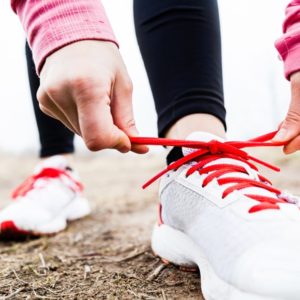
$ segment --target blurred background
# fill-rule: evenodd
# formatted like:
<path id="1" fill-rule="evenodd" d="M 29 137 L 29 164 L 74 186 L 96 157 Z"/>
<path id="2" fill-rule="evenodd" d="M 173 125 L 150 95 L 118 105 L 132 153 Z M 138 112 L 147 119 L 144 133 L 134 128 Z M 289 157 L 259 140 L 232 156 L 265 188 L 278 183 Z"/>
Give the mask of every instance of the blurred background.
<path id="1" fill-rule="evenodd" d="M 230 138 L 243 139 L 262 134 L 275 129 L 286 113 L 289 100 L 289 86 L 283 75 L 282 63 L 278 58 L 274 42 L 281 34 L 284 17 L 284 10 L 289 0 L 219 0 L 223 39 L 223 55 L 225 92 L 228 115 L 228 132 Z M 0 60 L 0 151 L 14 153 L 33 152 L 38 153 L 38 137 L 29 92 L 24 54 L 24 44 L 25 36 L 17 17 L 10 9 L 10 1 L 0 1 L 1 39 Z M 134 84 L 134 108 L 137 124 L 141 135 L 156 136 L 156 118 L 151 93 L 137 45 L 134 32 L 132 10 L 132 0 L 103 0 L 120 45 L 123 56 Z M 78 138 L 77 140 L 79 151 L 86 151 Z"/>

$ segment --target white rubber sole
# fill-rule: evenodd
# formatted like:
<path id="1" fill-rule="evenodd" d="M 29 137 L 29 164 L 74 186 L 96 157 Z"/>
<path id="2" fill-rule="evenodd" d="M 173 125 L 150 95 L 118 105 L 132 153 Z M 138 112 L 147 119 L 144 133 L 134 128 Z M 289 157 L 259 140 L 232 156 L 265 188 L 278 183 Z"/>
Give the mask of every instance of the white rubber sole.
<path id="1" fill-rule="evenodd" d="M 242 291 L 219 278 L 214 271 L 212 267 L 197 245 L 193 241 L 192 239 L 182 232 L 175 229 L 167 225 L 164 224 L 160 225 L 156 225 L 153 232 L 152 239 L 152 248 L 154 252 L 164 260 L 179 266 L 186 268 L 192 268 L 199 267 L 201 278 L 201 287 L 203 295 L 206 300 L 281 300 L 279 299 L 271 298 L 248 293 Z"/>

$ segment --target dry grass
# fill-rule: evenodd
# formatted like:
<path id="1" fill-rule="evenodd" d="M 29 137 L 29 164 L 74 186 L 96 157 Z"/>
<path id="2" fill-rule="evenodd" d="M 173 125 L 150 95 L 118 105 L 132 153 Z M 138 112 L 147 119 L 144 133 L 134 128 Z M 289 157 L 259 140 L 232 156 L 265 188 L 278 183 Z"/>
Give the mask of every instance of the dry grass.
<path id="1" fill-rule="evenodd" d="M 96 156 L 92 158 L 79 158 L 78 168 L 86 187 L 86 194 L 93 206 L 93 214 L 82 221 L 70 224 L 68 230 L 55 236 L 15 243 L 0 243 L 1 268 L 0 273 L 0 299 L 177 299 L 201 299 L 198 274 L 180 272 L 174 267 L 163 267 L 159 259 L 152 254 L 149 241 L 152 227 L 155 221 L 157 200 L 156 187 L 151 188 L 147 191 L 142 191 L 140 187 L 142 183 L 157 171 L 162 165 L 157 158 L 151 157 L 146 160 L 136 157 L 130 157 L 126 159 L 122 156 L 102 157 Z M 9 191 L 29 173 L 35 161 L 29 158 L 23 157 L 17 158 L 8 156 L 3 158 L 3 167 L 0 173 L 1 191 L 0 196 L 6 199 Z"/>
<path id="2" fill-rule="evenodd" d="M 81 221 L 70 224 L 68 230 L 55 236 L 21 242 L 0 243 L 1 268 L 0 273 L 0 299 L 192 299 L 202 299 L 199 282 L 199 274 L 184 273 L 171 266 L 166 267 L 152 254 L 149 243 L 152 225 L 155 221 L 157 198 L 155 186 L 145 191 L 140 190 L 140 185 L 164 165 L 157 157 L 151 156 L 146 159 L 129 155 L 126 160 L 123 156 L 93 156 L 79 158 L 78 169 L 86 186 L 86 194 L 93 206 L 93 212 L 91 216 Z M 35 161 L 27 157 L 13 157 L 8 155 L 0 157 L 2 167 L 0 171 L 1 193 L 2 199 L 6 199 L 9 191 L 29 173 Z M 300 156 L 296 156 L 285 158 L 276 152 L 269 150 L 258 155 L 283 167 L 283 172 L 280 176 L 272 174 L 275 184 L 299 192 L 299 176 Z"/>

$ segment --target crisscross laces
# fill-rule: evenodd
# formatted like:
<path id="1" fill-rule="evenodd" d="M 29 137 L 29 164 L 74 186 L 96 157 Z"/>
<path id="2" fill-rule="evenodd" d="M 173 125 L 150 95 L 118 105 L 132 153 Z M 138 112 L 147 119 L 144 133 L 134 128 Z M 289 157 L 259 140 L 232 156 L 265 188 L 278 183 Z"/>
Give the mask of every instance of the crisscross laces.
<path id="1" fill-rule="evenodd" d="M 275 131 L 247 141 L 229 141 L 221 142 L 216 140 L 212 140 L 208 142 L 199 141 L 179 140 L 160 138 L 136 137 L 131 137 L 131 142 L 135 144 L 169 146 L 193 148 L 195 150 L 178 160 L 172 163 L 165 169 L 160 172 L 143 185 L 143 189 L 147 187 L 162 176 L 171 170 L 175 170 L 185 164 L 190 163 L 190 167 L 186 174 L 187 177 L 197 172 L 205 177 L 201 184 L 203 188 L 215 179 L 220 186 L 225 186 L 222 197 L 225 201 L 226 197 L 235 191 L 251 188 L 250 190 L 257 191 L 264 191 L 264 193 L 245 193 L 244 195 L 258 202 L 260 202 L 249 209 L 249 213 L 253 213 L 267 209 L 280 209 L 279 203 L 288 203 L 289 201 L 283 197 L 281 191 L 273 187 L 269 180 L 258 173 L 258 169 L 254 163 L 257 163 L 275 171 L 280 171 L 280 169 L 264 161 L 250 155 L 246 152 L 243 148 L 284 146 L 284 143 L 278 142 L 273 142 L 272 139 L 277 132 Z"/>
<path id="2" fill-rule="evenodd" d="M 54 168 L 43 168 L 43 169 L 38 172 L 38 173 L 33 175 L 29 177 L 20 185 L 12 192 L 12 198 L 14 199 L 25 196 L 28 192 L 36 188 L 36 184 L 38 180 L 44 180 L 44 182 L 46 182 L 50 180 L 59 178 L 64 181 L 69 188 L 75 192 L 84 190 L 83 189 L 83 185 L 79 182 L 75 180 L 72 176 L 70 176 L 66 170 L 62 170 Z"/>

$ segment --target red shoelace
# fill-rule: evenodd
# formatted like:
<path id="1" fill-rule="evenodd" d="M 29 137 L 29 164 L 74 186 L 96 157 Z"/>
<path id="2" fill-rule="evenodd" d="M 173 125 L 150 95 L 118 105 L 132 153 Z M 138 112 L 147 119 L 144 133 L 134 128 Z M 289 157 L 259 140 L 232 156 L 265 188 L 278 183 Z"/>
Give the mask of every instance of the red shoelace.
<path id="1" fill-rule="evenodd" d="M 65 177 L 68 181 L 68 185 L 74 192 L 83 190 L 83 185 L 70 176 L 66 171 L 54 168 L 45 168 L 40 171 L 40 172 L 29 177 L 20 185 L 12 192 L 12 198 L 15 199 L 20 196 L 25 196 L 27 193 L 35 188 L 35 184 L 37 180 L 42 179 L 50 179 L 61 178 Z"/>
<path id="2" fill-rule="evenodd" d="M 247 141 L 230 141 L 222 142 L 214 140 L 208 142 L 196 141 L 179 140 L 160 138 L 136 137 L 129 138 L 133 144 L 184 147 L 197 149 L 195 151 L 170 164 L 168 167 L 160 172 L 143 185 L 143 189 L 147 187 L 166 173 L 172 170 L 175 170 L 185 164 L 193 161 L 194 163 L 188 170 L 186 174 L 187 177 L 197 171 L 200 175 L 207 174 L 203 182 L 202 187 L 204 187 L 216 178 L 220 186 L 230 184 L 224 191 L 222 197 L 224 199 L 231 193 L 237 190 L 241 190 L 246 188 L 255 187 L 261 188 L 277 195 L 272 197 L 254 194 L 246 194 L 244 195 L 260 203 L 249 209 L 249 213 L 252 213 L 267 209 L 279 209 L 279 203 L 285 203 L 289 202 L 281 197 L 281 191 L 273 187 L 270 181 L 258 173 L 258 176 L 258 180 L 239 177 L 232 177 L 218 178 L 225 174 L 241 172 L 240 173 L 248 174 L 247 170 L 244 166 L 227 163 L 222 163 L 206 166 L 217 159 L 226 158 L 237 160 L 244 163 L 256 172 L 258 172 L 258 169 L 253 162 L 258 163 L 275 171 L 280 171 L 280 169 L 266 162 L 249 155 L 243 148 L 256 147 L 266 147 L 283 146 L 284 143 L 271 141 L 277 132 L 275 131 Z"/>

